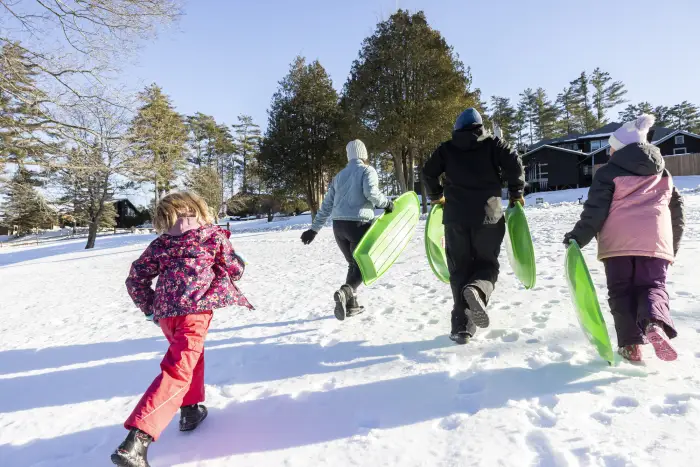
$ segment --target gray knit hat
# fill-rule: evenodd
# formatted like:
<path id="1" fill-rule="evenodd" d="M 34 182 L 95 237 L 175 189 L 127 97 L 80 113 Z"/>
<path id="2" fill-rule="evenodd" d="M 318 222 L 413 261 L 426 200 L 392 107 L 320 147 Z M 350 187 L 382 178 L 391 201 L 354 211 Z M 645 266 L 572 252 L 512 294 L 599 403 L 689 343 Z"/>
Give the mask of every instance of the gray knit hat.
<path id="1" fill-rule="evenodd" d="M 368 160 L 368 154 L 365 146 L 363 142 L 359 140 L 353 140 L 347 144 L 346 149 L 348 161 L 355 159 L 364 160 Z"/>

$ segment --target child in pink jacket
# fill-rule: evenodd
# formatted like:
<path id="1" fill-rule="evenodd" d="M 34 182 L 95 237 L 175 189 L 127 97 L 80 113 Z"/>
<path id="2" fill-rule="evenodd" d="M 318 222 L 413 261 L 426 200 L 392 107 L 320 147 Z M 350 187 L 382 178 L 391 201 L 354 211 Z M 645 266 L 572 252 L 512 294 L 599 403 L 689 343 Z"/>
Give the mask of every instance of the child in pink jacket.
<path id="1" fill-rule="evenodd" d="M 682 198 L 674 186 L 659 149 L 647 142 L 647 135 L 655 120 L 653 116 L 643 115 L 634 121 L 626 123 L 610 137 L 611 157 L 610 162 L 596 172 L 581 218 L 572 231 L 565 236 L 566 246 L 574 239 L 581 247 L 587 245 L 596 235 L 598 239 L 598 258 L 604 262 L 607 279 L 610 309 L 614 319 L 620 354 L 628 361 L 642 361 L 641 344 L 651 343 L 660 360 L 671 361 L 677 359 L 677 353 L 669 341 L 677 335 L 670 313 L 666 281 L 668 267 L 672 264 L 678 251 L 685 224 Z"/>
<path id="2" fill-rule="evenodd" d="M 156 440 L 179 409 L 181 413 L 180 431 L 192 431 L 207 417 L 207 408 L 199 403 L 204 402 L 204 342 L 214 309 L 237 305 L 253 309 L 248 301 L 233 283 L 241 278 L 244 271 L 244 263 L 235 253 L 229 240 L 230 233 L 212 224 L 212 219 L 205 201 L 197 195 L 183 192 L 166 195 L 158 204 L 153 225 L 161 235 L 151 243 L 139 259 L 134 262 L 126 282 L 127 289 L 134 302 L 148 318 L 158 324 L 170 344 L 169 348 L 161 363 L 162 372 L 153 382 L 124 424 L 129 433 L 126 439 L 110 457 L 115 465 L 127 467 L 148 467 L 147 450 L 151 442 Z M 154 292 L 150 285 L 157 276 L 158 281 Z"/>

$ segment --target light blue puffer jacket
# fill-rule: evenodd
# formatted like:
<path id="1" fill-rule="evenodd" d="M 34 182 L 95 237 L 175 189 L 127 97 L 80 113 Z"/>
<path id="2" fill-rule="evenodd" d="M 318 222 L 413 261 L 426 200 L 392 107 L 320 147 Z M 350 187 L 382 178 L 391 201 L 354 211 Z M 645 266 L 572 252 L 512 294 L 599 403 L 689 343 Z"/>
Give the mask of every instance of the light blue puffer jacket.
<path id="1" fill-rule="evenodd" d="M 319 232 L 328 219 L 370 222 L 374 219 L 374 207 L 384 209 L 388 204 L 388 199 L 379 190 L 378 175 L 373 167 L 364 165 L 363 161 L 353 158 L 344 169 L 334 178 L 312 225 L 312 230 Z"/>

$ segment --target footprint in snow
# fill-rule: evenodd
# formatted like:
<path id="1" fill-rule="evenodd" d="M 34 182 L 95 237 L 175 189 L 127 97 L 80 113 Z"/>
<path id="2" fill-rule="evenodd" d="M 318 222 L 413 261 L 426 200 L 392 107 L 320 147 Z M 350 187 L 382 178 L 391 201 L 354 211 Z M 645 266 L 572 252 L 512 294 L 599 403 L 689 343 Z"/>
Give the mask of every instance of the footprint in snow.
<path id="1" fill-rule="evenodd" d="M 446 431 L 453 431 L 459 428 L 464 422 L 468 417 L 462 414 L 455 414 L 444 418 L 438 423 L 438 427 Z"/>
<path id="2" fill-rule="evenodd" d="M 531 431 L 526 437 L 526 442 L 528 446 L 534 453 L 536 457 L 530 465 L 539 467 L 562 466 L 569 466 L 571 463 L 563 451 L 554 446 L 550 438 L 542 431 Z"/>
<path id="3" fill-rule="evenodd" d="M 551 428 L 555 426 L 558 420 L 557 416 L 549 409 L 545 407 L 536 407 L 528 410 L 527 415 L 530 422 L 533 426 L 541 428 Z"/>
<path id="4" fill-rule="evenodd" d="M 519 338 L 519 333 L 514 331 L 513 332 L 509 332 L 505 330 L 491 330 L 484 338 L 491 340 L 500 338 L 502 342 L 516 342 Z"/>
<path id="5" fill-rule="evenodd" d="M 458 392 L 461 395 L 473 395 L 481 393 L 485 390 L 485 383 L 480 379 L 476 377 L 472 377 L 467 379 L 460 382 Z"/>
<path id="6" fill-rule="evenodd" d="M 596 413 L 591 414 L 591 418 L 592 418 L 597 421 L 603 425 L 609 426 L 612 422 L 612 417 L 609 415 L 604 413 L 598 412 L 594 412 Z"/>
<path id="7" fill-rule="evenodd" d="M 382 314 L 387 315 L 389 315 L 393 313 L 395 309 L 395 307 L 386 307 L 382 312 Z"/>
<path id="8" fill-rule="evenodd" d="M 666 416 L 684 416 L 688 414 L 692 408 L 698 409 L 700 405 L 700 394 L 684 393 L 686 394 L 667 394 L 663 404 L 656 405 L 651 407 L 651 412 L 659 417 Z"/>

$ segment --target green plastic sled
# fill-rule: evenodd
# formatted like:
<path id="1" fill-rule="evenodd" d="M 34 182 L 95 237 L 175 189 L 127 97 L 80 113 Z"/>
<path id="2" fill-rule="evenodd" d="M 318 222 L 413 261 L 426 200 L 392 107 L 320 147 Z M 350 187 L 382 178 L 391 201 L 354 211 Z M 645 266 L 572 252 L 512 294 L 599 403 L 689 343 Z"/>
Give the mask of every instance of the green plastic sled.
<path id="1" fill-rule="evenodd" d="M 584 258 L 577 243 L 573 240 L 567 249 L 565 266 L 567 282 L 578 320 L 583 331 L 589 342 L 595 346 L 599 354 L 603 359 L 612 364 L 614 360 L 614 353 L 605 322 L 602 315 L 596 291 Z"/>
<path id="2" fill-rule="evenodd" d="M 509 240 L 506 242 L 506 246 L 511 266 L 516 276 L 526 289 L 530 289 L 534 288 L 536 281 L 536 269 L 534 249 L 529 228 L 523 207 L 517 202 L 514 207 L 507 209 L 505 215 Z"/>
<path id="3" fill-rule="evenodd" d="M 420 209 L 418 197 L 413 191 L 402 195 L 394 201 L 394 209 L 392 213 L 385 213 L 378 218 L 363 237 L 354 252 L 353 256 L 360 268 L 365 285 L 370 285 L 380 278 L 392 265 L 411 240 L 420 216 Z"/>
<path id="4" fill-rule="evenodd" d="M 425 243 L 426 255 L 430 266 L 435 275 L 443 282 L 449 283 L 450 277 L 447 262 L 445 247 L 445 237 L 443 221 L 443 205 L 437 204 L 432 207 L 427 219 L 425 229 Z"/>

